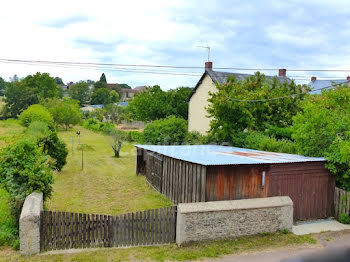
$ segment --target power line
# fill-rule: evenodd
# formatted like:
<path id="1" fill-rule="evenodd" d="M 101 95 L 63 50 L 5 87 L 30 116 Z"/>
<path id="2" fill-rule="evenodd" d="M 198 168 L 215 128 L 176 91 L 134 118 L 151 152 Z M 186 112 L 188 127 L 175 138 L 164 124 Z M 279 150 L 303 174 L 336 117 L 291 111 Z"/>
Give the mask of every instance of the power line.
<path id="1" fill-rule="evenodd" d="M 272 101 L 287 98 L 296 96 L 306 94 L 310 92 L 321 91 L 319 90 L 327 89 L 335 86 L 331 85 L 325 87 L 312 90 L 311 90 L 307 92 L 303 92 L 291 95 L 278 97 L 273 98 L 261 99 L 245 100 L 237 99 L 233 99 L 229 97 L 225 97 L 232 101 L 237 102 L 259 102 Z M 342 83 L 337 83 L 337 85 L 349 83 L 350 81 L 346 81 Z"/>
<path id="2" fill-rule="evenodd" d="M 51 64 L 72 65 L 83 65 L 104 66 L 127 67 L 141 67 L 164 68 L 188 69 L 203 69 L 203 66 L 182 66 L 168 65 L 136 64 L 132 64 L 110 63 L 104 63 L 82 62 L 77 62 L 59 61 L 37 60 L 8 59 L 0 58 L 0 61 L 7 62 L 17 62 L 22 63 L 20 62 L 41 63 Z M 280 68 L 251 68 L 229 67 L 214 67 L 215 69 L 222 70 L 226 70 L 251 71 L 276 71 Z M 294 68 L 288 69 L 287 67 L 287 71 L 304 72 L 350 72 L 350 69 L 292 69 Z"/>

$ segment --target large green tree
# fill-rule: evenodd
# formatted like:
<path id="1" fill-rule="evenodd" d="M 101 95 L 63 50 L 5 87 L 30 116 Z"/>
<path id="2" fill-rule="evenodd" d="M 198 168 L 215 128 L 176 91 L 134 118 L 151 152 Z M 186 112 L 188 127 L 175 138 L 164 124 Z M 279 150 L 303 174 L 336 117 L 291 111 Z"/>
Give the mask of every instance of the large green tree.
<path id="1" fill-rule="evenodd" d="M 178 117 L 187 119 L 188 106 L 187 99 L 192 89 L 187 87 L 182 87 L 172 90 L 167 91 L 163 91 L 160 86 L 156 86 L 150 87 L 140 93 L 136 94 L 134 98 L 130 103 L 128 107 L 128 110 L 133 117 L 138 120 L 143 121 L 150 121 L 165 118 L 172 115 Z"/>
<path id="2" fill-rule="evenodd" d="M 37 73 L 34 75 L 30 75 L 21 80 L 15 79 L 7 85 L 5 92 L 6 100 L 5 98 L 6 104 L 4 111 L 6 115 L 11 117 L 15 117 L 28 107 L 33 104 L 38 103 L 40 99 L 42 99 L 58 97 L 60 93 L 58 87 L 54 78 L 50 77 L 50 75 L 46 73 Z"/>
<path id="3" fill-rule="evenodd" d="M 77 100 L 82 104 L 89 102 L 91 93 L 90 91 L 89 84 L 83 81 L 81 81 L 69 87 L 68 93 L 71 98 Z"/>
<path id="4" fill-rule="evenodd" d="M 91 104 L 95 105 L 98 104 L 103 104 L 103 105 L 112 103 L 118 99 L 118 94 L 114 91 L 110 91 L 106 88 L 99 88 L 101 89 L 97 89 L 92 93 L 91 100 Z M 111 92 L 115 92 L 113 94 L 113 96 L 111 96 Z"/>
<path id="5" fill-rule="evenodd" d="M 281 83 L 277 78 L 268 79 L 263 75 L 258 72 L 254 75 L 249 77 L 242 81 L 231 75 L 225 84 L 217 85 L 217 92 L 210 92 L 208 111 L 208 116 L 212 117 L 211 124 L 211 133 L 216 135 L 221 141 L 229 141 L 233 135 L 245 131 L 264 131 L 272 126 L 282 128 L 289 127 L 292 123 L 292 117 L 300 111 L 300 102 L 304 99 L 306 88 L 300 85 L 296 85 L 293 81 L 289 83 L 285 81 Z M 248 102 L 245 100 L 262 100 L 284 96 L 295 95 L 282 99 L 263 101 L 256 101 Z"/>
<path id="6" fill-rule="evenodd" d="M 347 190 L 350 190 L 350 90 L 347 85 L 333 89 L 325 91 L 320 95 L 314 95 L 302 103 L 302 111 L 297 114 L 294 118 L 293 135 L 292 135 L 296 142 L 299 153 L 306 155 L 318 157 L 325 157 L 329 160 L 327 165 L 330 170 L 335 176 L 337 185 Z"/>
<path id="7" fill-rule="evenodd" d="M 6 86 L 7 84 L 5 80 L 1 77 L 0 78 L 0 96 L 3 96 L 5 93 Z"/>
<path id="8" fill-rule="evenodd" d="M 81 121 L 82 117 L 82 113 L 79 106 L 79 101 L 71 99 L 67 99 L 61 100 L 55 98 L 53 99 L 48 99 L 41 103 L 49 110 L 49 111 L 53 117 L 53 119 L 56 124 L 56 125 L 64 127 L 67 130 L 71 125 L 75 125 L 79 123 Z"/>

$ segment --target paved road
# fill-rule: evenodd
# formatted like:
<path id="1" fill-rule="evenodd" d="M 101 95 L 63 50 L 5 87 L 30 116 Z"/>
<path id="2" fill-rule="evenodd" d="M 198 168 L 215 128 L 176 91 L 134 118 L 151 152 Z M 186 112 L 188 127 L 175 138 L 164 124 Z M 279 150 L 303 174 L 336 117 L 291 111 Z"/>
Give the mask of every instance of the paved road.
<path id="1" fill-rule="evenodd" d="M 307 256 L 314 254 L 320 255 L 327 254 L 339 250 L 343 250 L 350 247 L 350 231 L 344 231 L 340 232 L 329 232 L 315 235 L 315 238 L 317 238 L 319 243 L 317 246 L 309 247 L 305 246 L 297 249 L 281 249 L 264 252 L 260 252 L 252 254 L 246 254 L 226 256 L 221 258 L 210 260 L 202 260 L 208 262 L 216 261 L 223 262 L 278 262 L 285 259 L 289 259 L 302 257 Z"/>

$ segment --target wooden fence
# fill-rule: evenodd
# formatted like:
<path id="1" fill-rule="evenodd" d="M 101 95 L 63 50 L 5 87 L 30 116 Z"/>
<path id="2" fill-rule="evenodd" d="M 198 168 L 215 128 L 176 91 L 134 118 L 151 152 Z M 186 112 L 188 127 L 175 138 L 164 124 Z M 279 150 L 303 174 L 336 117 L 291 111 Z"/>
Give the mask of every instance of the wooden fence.
<path id="1" fill-rule="evenodd" d="M 176 222 L 176 206 L 143 211 L 116 216 L 74 213 L 62 212 L 42 211 L 41 218 L 41 228 L 40 239 L 41 251 L 55 250 L 60 249 L 83 248 L 108 247 L 149 245 L 170 243 L 175 242 Z"/>
<path id="2" fill-rule="evenodd" d="M 340 214 L 344 213 L 349 214 L 350 210 L 350 192 L 348 192 L 339 188 L 336 187 L 335 190 L 334 202 L 335 210 L 335 217 L 338 218 Z"/>

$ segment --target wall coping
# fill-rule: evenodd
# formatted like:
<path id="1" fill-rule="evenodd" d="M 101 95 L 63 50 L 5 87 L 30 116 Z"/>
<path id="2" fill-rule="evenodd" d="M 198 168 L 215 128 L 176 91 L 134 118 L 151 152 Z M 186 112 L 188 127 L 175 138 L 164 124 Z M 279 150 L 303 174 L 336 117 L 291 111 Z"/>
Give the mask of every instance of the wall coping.
<path id="1" fill-rule="evenodd" d="M 186 203 L 178 204 L 177 211 L 178 209 L 178 213 L 188 213 L 211 212 L 225 211 L 240 210 L 244 210 L 266 208 L 270 208 L 286 206 L 293 206 L 293 203 L 289 196 L 282 196 L 280 197 L 257 198 L 251 199 L 234 200 L 216 201 L 205 202 L 193 203 Z"/>

